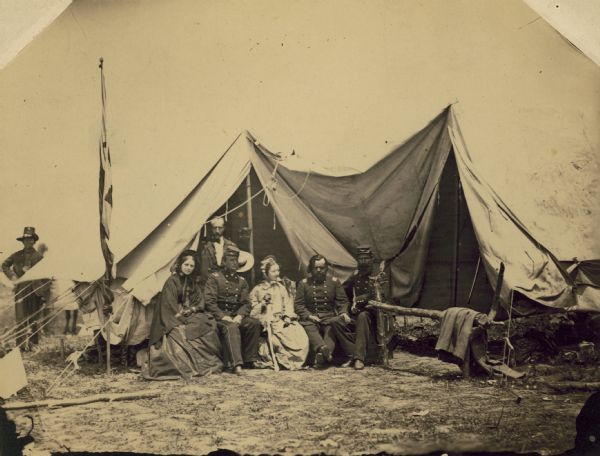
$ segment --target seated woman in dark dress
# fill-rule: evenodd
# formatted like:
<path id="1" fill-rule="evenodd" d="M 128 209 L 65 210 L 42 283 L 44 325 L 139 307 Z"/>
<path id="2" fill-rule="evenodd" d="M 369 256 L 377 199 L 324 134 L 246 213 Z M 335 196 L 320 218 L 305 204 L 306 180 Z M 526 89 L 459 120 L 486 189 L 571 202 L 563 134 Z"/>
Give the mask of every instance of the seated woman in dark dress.
<path id="1" fill-rule="evenodd" d="M 142 368 L 142 376 L 148 379 L 171 379 L 181 377 L 187 380 L 194 376 L 200 376 L 222 370 L 223 366 L 220 342 L 214 317 L 205 311 L 203 296 L 197 278 L 199 267 L 195 251 L 186 250 L 177 259 L 175 271 L 167 280 L 164 285 L 154 312 L 150 333 L 150 344 L 148 356 Z"/>

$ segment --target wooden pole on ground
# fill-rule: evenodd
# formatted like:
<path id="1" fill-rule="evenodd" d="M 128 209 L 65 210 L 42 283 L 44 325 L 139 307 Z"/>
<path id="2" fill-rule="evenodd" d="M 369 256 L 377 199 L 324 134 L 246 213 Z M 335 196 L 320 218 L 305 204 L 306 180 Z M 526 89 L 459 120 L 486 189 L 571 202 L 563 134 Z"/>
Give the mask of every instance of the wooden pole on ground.
<path id="1" fill-rule="evenodd" d="M 111 402 L 114 401 L 147 398 L 155 397 L 160 395 L 160 391 L 140 391 L 142 392 L 126 393 L 122 393 L 100 394 L 71 399 L 46 400 L 30 402 L 20 402 L 6 403 L 1 407 L 5 410 L 16 410 L 33 408 L 67 406 L 88 404 L 94 402 L 107 401 Z"/>
<path id="2" fill-rule="evenodd" d="M 366 307 L 369 308 L 379 309 L 396 315 L 405 316 L 412 316 L 428 318 L 436 320 L 441 320 L 445 311 L 415 308 L 410 308 L 399 306 L 382 303 L 371 299 Z M 504 322 L 500 322 L 492 321 L 488 319 L 490 324 L 499 325 L 504 325 Z"/>
<path id="3" fill-rule="evenodd" d="M 437 320 L 441 320 L 444 312 L 443 311 L 426 309 L 414 308 L 410 308 L 388 304 L 387 304 L 372 300 L 369 300 L 368 307 L 379 309 L 396 315 L 413 316 L 429 318 Z"/>

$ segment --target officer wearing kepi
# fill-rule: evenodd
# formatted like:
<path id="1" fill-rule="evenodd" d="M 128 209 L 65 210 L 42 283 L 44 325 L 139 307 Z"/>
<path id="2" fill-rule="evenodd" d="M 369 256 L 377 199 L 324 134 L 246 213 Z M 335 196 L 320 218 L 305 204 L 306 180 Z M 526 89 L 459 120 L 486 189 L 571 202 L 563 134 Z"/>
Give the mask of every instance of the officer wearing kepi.
<path id="1" fill-rule="evenodd" d="M 309 260 L 308 275 L 298 283 L 295 300 L 295 311 L 308 336 L 311 354 L 315 355 L 315 365 L 322 367 L 331 362 L 334 349 L 340 333 L 351 320 L 348 314 L 348 300 L 340 281 L 328 273 L 328 262 L 323 256 L 316 254 Z"/>
<path id="2" fill-rule="evenodd" d="M 374 256 L 369 246 L 359 246 L 356 251 L 357 269 L 345 283 L 344 288 L 351 303 L 350 313 L 355 323 L 355 334 L 346 334 L 348 340 L 344 345 L 351 349 L 353 343 L 354 351 L 348 354 L 352 359 L 355 369 L 363 369 L 369 353 L 371 359 L 376 356 L 377 345 L 376 334 L 376 317 L 375 312 L 366 309 L 369 300 L 375 300 L 378 296 L 371 276 L 373 267 Z"/>
<path id="3" fill-rule="evenodd" d="M 236 246 L 228 246 L 223 255 L 223 269 L 209 275 L 204 291 L 205 302 L 207 311 L 214 315 L 217 325 L 224 352 L 225 367 L 240 376 L 243 372 L 243 365 L 253 368 L 258 356 L 258 349 L 260 333 L 262 328 L 259 321 L 249 316 L 250 310 L 249 297 L 249 287 L 245 279 L 237 274 L 240 251 Z"/>

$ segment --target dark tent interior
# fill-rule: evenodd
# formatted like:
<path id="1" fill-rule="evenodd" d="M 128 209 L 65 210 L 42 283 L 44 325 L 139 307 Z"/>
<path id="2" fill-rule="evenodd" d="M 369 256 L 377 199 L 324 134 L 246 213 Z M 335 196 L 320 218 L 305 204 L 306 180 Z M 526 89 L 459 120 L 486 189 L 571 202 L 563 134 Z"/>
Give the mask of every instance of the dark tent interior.
<path id="1" fill-rule="evenodd" d="M 417 307 L 442 310 L 452 306 L 466 306 L 485 312 L 489 309 L 493 293 L 481 264 L 476 276 L 479 253 L 479 249 L 464 196 L 460 187 L 458 173 L 454 153 L 449 153 L 439 184 L 440 188 L 429 246 L 423 286 Z M 227 217 L 225 236 L 234 241 L 243 250 L 250 251 L 250 238 L 252 237 L 255 258 L 254 275 L 254 284 L 261 279 L 260 260 L 270 254 L 275 255 L 282 266 L 283 274 L 293 280 L 301 279 L 304 265 L 300 265 L 272 208 L 265 199 L 263 192 L 252 199 L 252 229 L 249 229 L 248 207 L 245 203 L 250 195 L 256 195 L 262 188 L 256 174 L 252 168 L 249 177 L 213 216 L 225 213 L 234 209 Z M 251 273 L 244 273 L 246 278 L 253 286 Z M 206 240 L 206 232 L 202 231 L 202 240 Z"/>

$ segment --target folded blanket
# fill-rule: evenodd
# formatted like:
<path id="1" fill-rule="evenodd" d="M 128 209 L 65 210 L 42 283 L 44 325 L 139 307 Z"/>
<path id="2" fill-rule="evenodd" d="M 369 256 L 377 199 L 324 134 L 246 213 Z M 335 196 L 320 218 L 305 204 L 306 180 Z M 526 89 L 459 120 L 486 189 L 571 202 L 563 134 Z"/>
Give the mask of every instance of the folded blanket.
<path id="1" fill-rule="evenodd" d="M 474 320 L 479 313 L 471 309 L 456 307 L 446 309 L 442 318 L 440 332 L 435 349 L 442 350 L 451 354 L 463 361 L 467 355 Z"/>
<path id="2" fill-rule="evenodd" d="M 477 375 L 479 373 L 490 375 L 496 374 L 503 375 L 513 378 L 521 378 L 524 374 L 516 371 L 501 363 L 490 360 L 487 351 L 487 333 L 485 329 L 486 315 L 467 308 L 456 307 L 447 309 L 442 317 L 440 332 L 435 348 L 439 351 L 440 359 L 457 364 L 461 367 L 465 376 Z M 473 327 L 475 322 L 479 326 Z"/>

